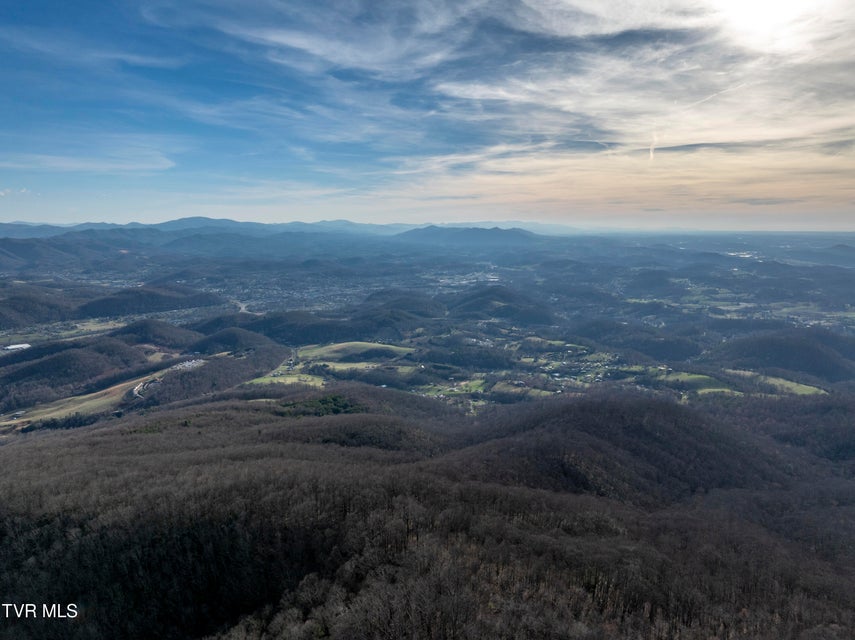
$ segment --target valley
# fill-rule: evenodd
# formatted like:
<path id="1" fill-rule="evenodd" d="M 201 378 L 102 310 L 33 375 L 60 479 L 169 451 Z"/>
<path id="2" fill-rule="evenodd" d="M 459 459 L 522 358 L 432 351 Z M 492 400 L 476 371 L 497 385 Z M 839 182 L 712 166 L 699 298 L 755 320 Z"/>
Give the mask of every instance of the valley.
<path id="1" fill-rule="evenodd" d="M 855 319 L 852 268 L 838 264 L 841 251 L 832 244 L 825 263 L 820 258 L 821 237 L 732 239 L 750 250 L 717 252 L 725 237 L 684 237 L 624 238 L 545 237 L 497 229 L 485 230 L 484 243 L 463 247 L 458 230 L 445 245 L 437 240 L 443 229 L 412 230 L 398 236 L 344 238 L 334 233 L 312 235 L 312 242 L 283 257 L 213 259 L 216 235 L 206 227 L 199 256 L 190 230 L 182 230 L 182 253 L 172 252 L 173 241 L 133 248 L 133 234 L 123 233 L 112 249 L 125 261 L 140 262 L 150 281 L 121 280 L 107 255 L 97 261 L 112 273 L 109 286 L 88 276 L 88 263 L 66 265 L 60 273 L 51 264 L 23 265 L 7 258 L 0 337 L 7 344 L 34 344 L 36 350 L 0 359 L 0 367 L 17 368 L 49 350 L 114 336 L 140 355 L 174 358 L 212 350 L 192 344 L 188 331 L 199 341 L 228 329 L 231 333 L 221 346 L 225 353 L 284 347 L 292 354 L 250 381 L 257 383 L 299 383 L 317 386 L 336 380 L 354 380 L 440 398 L 472 411 L 491 403 L 586 392 L 597 387 L 645 390 L 686 402 L 707 394 L 756 395 L 821 394 L 846 384 L 854 366 L 851 332 Z M 140 363 L 132 358 L 78 374 L 90 382 L 43 395 L 46 401 L 63 403 L 64 411 L 97 414 L 99 405 L 87 399 L 108 369 L 115 382 L 135 376 Z M 2 404 L 10 427 L 9 413 L 29 412 L 15 419 L 23 428 L 43 414 L 23 397 Z M 129 339 L 122 328 L 151 323 L 152 340 Z M 109 408 L 122 411 L 141 399 L 132 397 Z M 177 344 L 169 334 L 178 331 L 186 335 Z M 295 248 L 285 233 L 282 245 Z M 803 259 L 809 248 L 813 262 Z"/>
<path id="2" fill-rule="evenodd" d="M 72 622 L 7 620 L 0 638 L 158 638 L 206 639 L 430 637 L 627 639 L 848 638 L 855 627 L 855 428 L 855 263 L 851 259 L 855 236 L 810 234 L 543 236 L 515 229 L 413 229 L 381 234 L 328 231 L 270 234 L 232 222 L 221 236 L 218 221 L 196 219 L 175 230 L 110 228 L 0 241 L 0 347 L 0 397 L 0 590 L 22 601 L 74 602 L 84 614 Z"/>

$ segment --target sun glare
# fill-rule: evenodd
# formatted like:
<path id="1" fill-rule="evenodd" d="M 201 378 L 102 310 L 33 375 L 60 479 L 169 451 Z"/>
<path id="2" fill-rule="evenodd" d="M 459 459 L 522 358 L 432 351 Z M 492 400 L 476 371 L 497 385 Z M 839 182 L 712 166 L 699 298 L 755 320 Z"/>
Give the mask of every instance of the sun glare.
<path id="1" fill-rule="evenodd" d="M 744 45 L 759 49 L 778 51 L 789 51 L 801 49 L 809 45 L 811 26 L 829 7 L 833 0 L 712 0 L 713 10 L 720 18 L 725 28 Z"/>

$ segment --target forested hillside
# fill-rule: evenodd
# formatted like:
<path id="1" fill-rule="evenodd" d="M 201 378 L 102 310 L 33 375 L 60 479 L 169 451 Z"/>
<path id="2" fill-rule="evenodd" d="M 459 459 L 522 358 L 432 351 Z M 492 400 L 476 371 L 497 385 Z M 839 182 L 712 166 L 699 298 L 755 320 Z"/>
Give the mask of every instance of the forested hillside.
<path id="1" fill-rule="evenodd" d="M 855 626 L 854 491 L 844 468 L 811 453 L 812 447 L 765 435 L 769 419 L 784 419 L 785 406 L 738 404 L 716 415 L 638 396 L 558 401 L 499 409 L 472 419 L 436 401 L 370 387 L 349 385 L 322 390 L 294 387 L 254 387 L 71 431 L 33 433 L 0 447 L 2 591 L 12 601 L 78 603 L 81 614 L 73 620 L 6 620 L 0 636 L 11 638 L 514 638 L 849 638 Z"/>

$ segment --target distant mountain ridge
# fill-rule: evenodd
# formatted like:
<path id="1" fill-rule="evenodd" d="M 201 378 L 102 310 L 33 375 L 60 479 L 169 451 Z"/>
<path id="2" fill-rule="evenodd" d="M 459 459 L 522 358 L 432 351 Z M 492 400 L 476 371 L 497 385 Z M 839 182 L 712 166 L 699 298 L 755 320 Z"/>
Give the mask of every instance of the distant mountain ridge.
<path id="1" fill-rule="evenodd" d="M 569 235 L 578 231 L 569 226 L 551 224 L 531 223 L 521 221 L 509 222 L 488 221 L 434 224 L 420 223 L 360 223 L 344 219 L 326 220 L 314 222 L 293 221 L 277 223 L 267 223 L 195 216 L 148 224 L 134 222 L 122 224 L 99 222 L 89 222 L 67 225 L 18 222 L 0 223 L 0 238 L 47 238 L 81 231 L 132 230 L 148 229 L 171 233 L 217 233 L 230 232 L 256 236 L 287 232 L 338 233 L 384 236 L 395 236 L 414 230 L 425 228 L 454 231 L 473 229 L 484 229 L 506 231 L 521 231 L 549 235 Z M 463 237 L 457 233 L 455 237 Z"/>
<path id="2" fill-rule="evenodd" d="M 486 245 L 490 246 L 505 245 L 527 245 L 537 242 L 540 236 L 531 232 L 519 228 L 505 229 L 497 227 L 488 228 L 476 227 L 443 227 L 431 225 L 426 227 L 414 229 L 401 233 L 397 237 L 403 240 L 420 242 L 454 244 L 459 245 Z"/>
<path id="3" fill-rule="evenodd" d="M 284 258 L 301 259 L 331 255 L 363 255 L 385 250 L 400 251 L 403 245 L 420 245 L 428 249 L 453 247 L 483 250 L 532 246 L 548 238 L 520 229 L 438 226 L 418 227 L 401 224 L 375 225 L 338 220 L 313 223 L 292 222 L 279 224 L 268 224 L 194 217 L 147 225 L 136 223 L 117 225 L 103 223 L 74 225 L 69 227 L 0 223 L 0 270 L 19 271 L 49 268 L 97 268 L 101 264 L 122 260 L 127 270 L 140 270 L 144 264 L 161 263 L 171 258 L 202 257 L 213 258 L 279 260 Z"/>
<path id="4" fill-rule="evenodd" d="M 35 224 L 20 222 L 0 223 L 0 238 L 16 238 L 20 239 L 47 238 L 81 231 L 130 230 L 150 229 L 171 233 L 180 232 L 212 233 L 233 232 L 248 235 L 267 235 L 272 233 L 295 232 L 349 233 L 367 235 L 394 235 L 415 228 L 420 225 L 396 223 L 382 224 L 358 223 L 342 219 L 311 222 L 296 221 L 279 223 L 267 223 L 208 218 L 203 216 L 194 216 L 150 224 L 134 222 L 124 224 L 87 222 L 73 225 Z"/>

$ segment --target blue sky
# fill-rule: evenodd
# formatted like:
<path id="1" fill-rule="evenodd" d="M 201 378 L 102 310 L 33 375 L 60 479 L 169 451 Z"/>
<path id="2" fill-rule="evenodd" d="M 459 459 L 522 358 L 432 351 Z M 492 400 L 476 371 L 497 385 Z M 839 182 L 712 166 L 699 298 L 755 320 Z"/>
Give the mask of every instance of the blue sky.
<path id="1" fill-rule="evenodd" d="M 374 222 L 533 220 L 586 227 L 812 229 L 855 229 L 855 4 L 848 0 L 419 0 L 347 0 L 320 2 L 265 0 L 31 1 L 0 6 L 0 222 L 157 221 L 193 215 L 273 222 L 341 218 Z"/>

